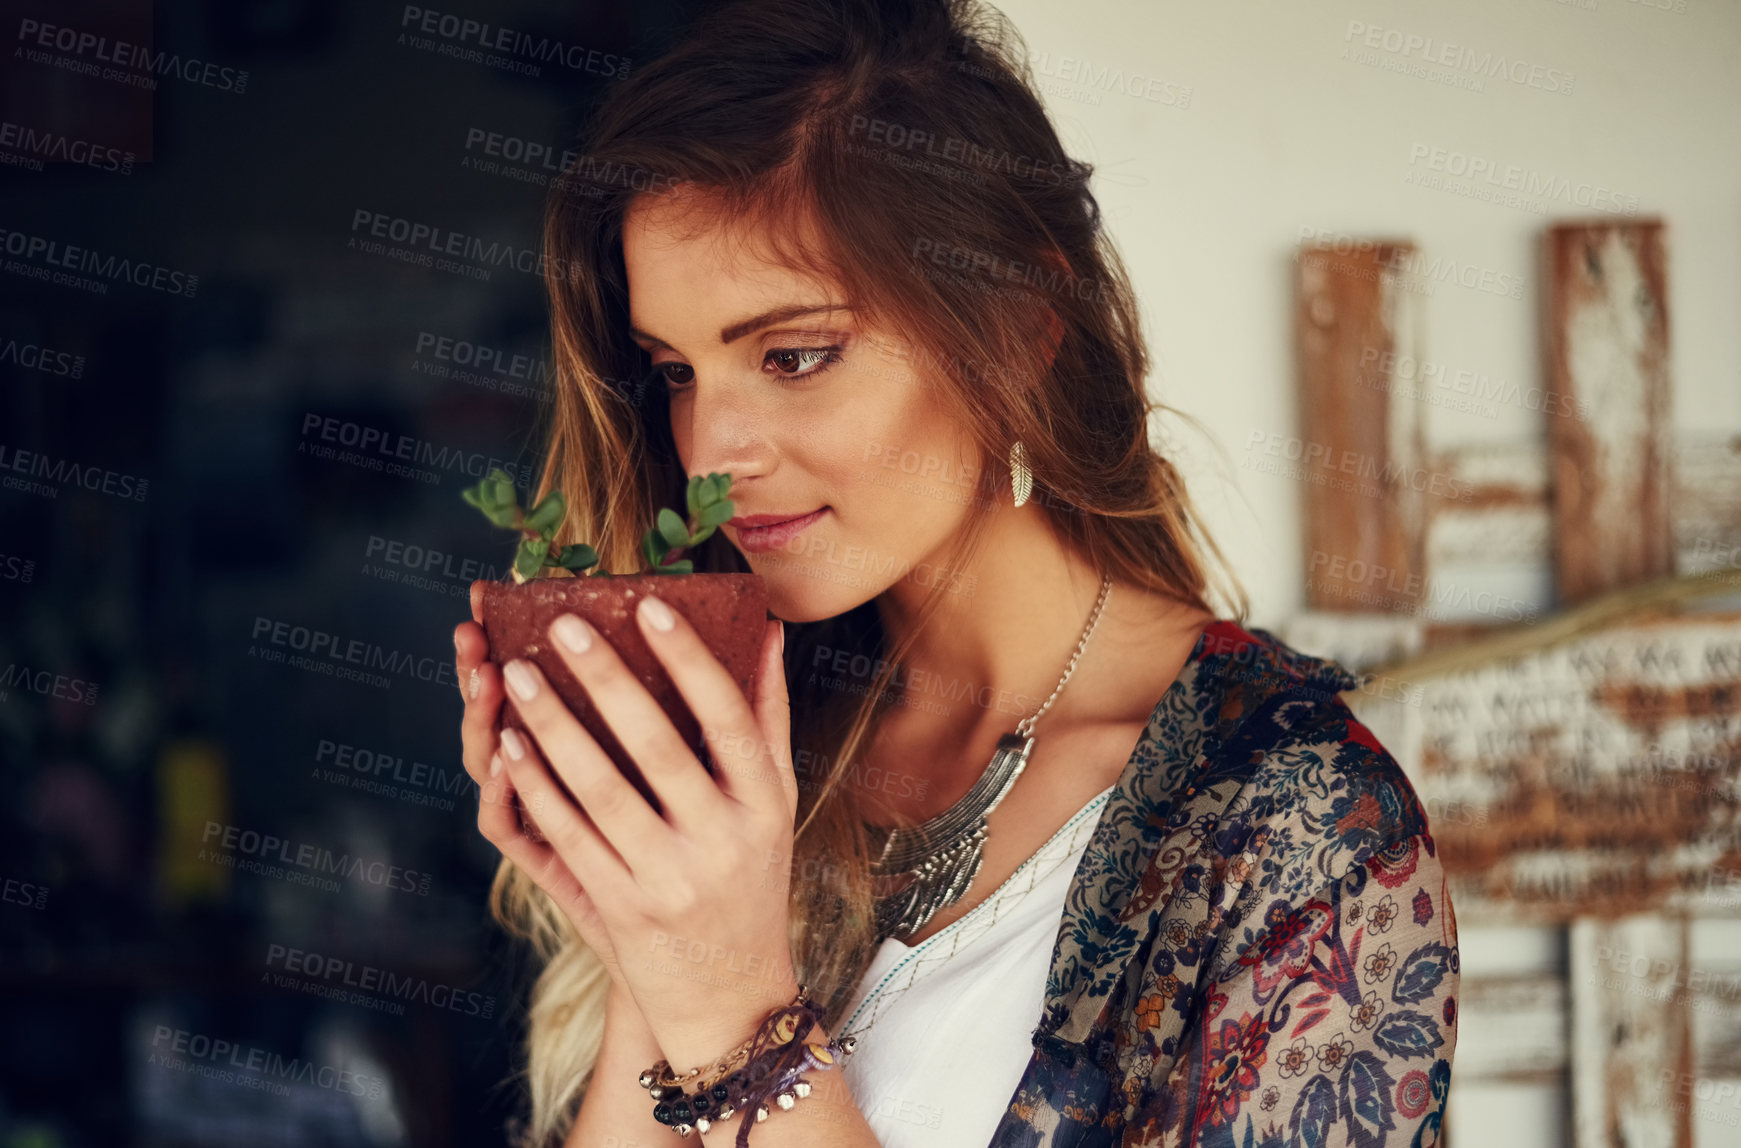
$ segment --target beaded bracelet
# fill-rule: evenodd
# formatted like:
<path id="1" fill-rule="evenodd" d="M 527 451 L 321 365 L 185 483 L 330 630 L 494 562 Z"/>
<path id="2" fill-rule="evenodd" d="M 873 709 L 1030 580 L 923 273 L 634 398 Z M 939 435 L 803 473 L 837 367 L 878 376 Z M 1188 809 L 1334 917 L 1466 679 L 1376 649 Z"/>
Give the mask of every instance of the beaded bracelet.
<path id="1" fill-rule="evenodd" d="M 674 1073 L 667 1061 L 662 1059 L 640 1075 L 639 1082 L 656 1099 L 669 1090 L 680 1094 L 694 1080 L 693 1091 L 706 1091 L 716 1081 L 741 1064 L 749 1050 L 753 1036 L 715 1062 L 705 1077 L 701 1067 L 693 1068 L 680 1076 Z"/>
<path id="2" fill-rule="evenodd" d="M 702 1074 L 702 1067 L 693 1068 L 680 1076 L 673 1072 L 667 1060 L 661 1059 L 640 1075 L 639 1082 L 643 1088 L 648 1088 L 655 1099 L 668 1092 L 682 1093 L 685 1085 Z M 756 1038 L 754 1034 L 737 1047 L 717 1060 L 711 1067 L 707 1075 L 693 1086 L 693 1092 L 707 1092 L 712 1084 L 745 1061 Z M 805 990 L 801 984 L 797 995 L 786 1008 L 790 1009 L 806 1003 Z M 777 1035 L 777 1042 L 785 1043 L 791 1035 Z"/>
<path id="3" fill-rule="evenodd" d="M 765 1120 L 771 1112 L 764 1101 L 770 1097 L 785 1111 L 813 1090 L 803 1073 L 831 1068 L 851 1054 L 857 1043 L 852 1037 L 821 1044 L 803 1039 L 820 1019 L 821 1011 L 801 987 L 793 1003 L 772 1009 L 749 1040 L 715 1062 L 707 1078 L 686 1093 L 682 1084 L 702 1074 L 700 1067 L 676 1077 L 663 1059 L 639 1075 L 638 1081 L 655 1099 L 654 1119 L 686 1137 L 693 1130 L 703 1133 L 740 1110 L 755 1110 L 754 1122 L 746 1118 L 736 1137 L 737 1148 L 745 1148 L 751 1126 Z"/>

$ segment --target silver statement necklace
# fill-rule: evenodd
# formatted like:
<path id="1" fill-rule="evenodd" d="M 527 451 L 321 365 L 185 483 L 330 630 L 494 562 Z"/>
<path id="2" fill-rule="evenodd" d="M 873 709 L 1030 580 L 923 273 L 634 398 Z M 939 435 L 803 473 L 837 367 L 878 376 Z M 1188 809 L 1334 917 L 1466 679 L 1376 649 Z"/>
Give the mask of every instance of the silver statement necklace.
<path id="1" fill-rule="evenodd" d="M 1099 596 L 1075 650 L 1055 689 L 1038 710 L 1018 723 L 1014 732 L 1002 735 L 986 769 L 972 787 L 954 806 L 915 827 L 891 829 L 879 857 L 871 866 L 872 879 L 893 883 L 904 877 L 911 878 L 904 887 L 876 900 L 877 944 L 894 935 L 911 935 L 925 925 L 938 910 L 959 901 L 977 874 L 983 861 L 983 846 L 988 834 L 987 819 L 1025 768 L 1034 742 L 1033 726 L 1055 701 L 1074 669 L 1099 618 L 1112 584 L 1109 574 L 1103 578 Z"/>

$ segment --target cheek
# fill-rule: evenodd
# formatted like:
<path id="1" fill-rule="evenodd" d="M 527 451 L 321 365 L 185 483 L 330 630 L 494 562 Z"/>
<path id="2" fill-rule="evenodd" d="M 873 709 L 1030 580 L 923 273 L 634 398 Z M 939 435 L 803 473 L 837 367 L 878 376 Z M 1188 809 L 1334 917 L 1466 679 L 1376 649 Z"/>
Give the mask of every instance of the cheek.
<path id="1" fill-rule="evenodd" d="M 915 565 L 954 535 L 984 495 L 975 443 L 944 413 L 927 383 L 911 375 L 874 372 L 866 376 L 850 376 L 849 399 L 789 420 L 780 430 L 785 458 L 812 478 L 815 495 L 835 508 L 830 533 L 838 546 L 861 548 L 867 562 Z"/>
<path id="2" fill-rule="evenodd" d="M 962 527 L 980 497 L 977 468 L 961 459 L 960 447 L 948 440 L 931 437 L 871 438 L 861 434 L 840 445 L 837 457 L 817 463 L 826 470 L 842 530 L 852 536 L 848 541 L 878 552 L 884 557 L 915 559 L 917 554 L 930 551 Z"/>
<path id="3" fill-rule="evenodd" d="M 953 485 L 961 469 L 962 445 L 952 431 L 952 424 L 926 383 L 909 375 L 883 379 L 867 401 L 854 404 L 835 434 L 834 452 L 861 481 L 884 484 L 901 483 L 910 492 L 934 486 L 941 480 Z"/>

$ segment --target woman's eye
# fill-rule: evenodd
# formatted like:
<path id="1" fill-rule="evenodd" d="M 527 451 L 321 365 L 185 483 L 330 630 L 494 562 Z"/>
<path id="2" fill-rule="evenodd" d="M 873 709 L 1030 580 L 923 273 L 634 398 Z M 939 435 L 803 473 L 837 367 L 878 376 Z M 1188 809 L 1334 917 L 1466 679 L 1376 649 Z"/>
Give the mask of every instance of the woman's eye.
<path id="1" fill-rule="evenodd" d="M 838 347 L 819 348 L 778 348 L 768 351 L 763 364 L 774 368 L 774 373 L 790 378 L 802 377 L 819 374 L 841 360 Z"/>
<path id="2" fill-rule="evenodd" d="M 670 386 L 680 386 L 692 380 L 693 376 L 693 368 L 688 364 L 672 362 L 654 365 L 653 373 L 661 378 Z"/>
<path id="3" fill-rule="evenodd" d="M 764 358 L 764 370 L 784 379 L 799 379 L 819 375 L 835 363 L 842 361 L 841 348 L 837 346 L 821 348 L 777 348 L 769 351 Z M 689 364 L 678 362 L 667 362 L 652 366 L 652 376 L 664 381 L 668 390 L 674 392 L 687 389 L 694 380 L 694 368 Z"/>

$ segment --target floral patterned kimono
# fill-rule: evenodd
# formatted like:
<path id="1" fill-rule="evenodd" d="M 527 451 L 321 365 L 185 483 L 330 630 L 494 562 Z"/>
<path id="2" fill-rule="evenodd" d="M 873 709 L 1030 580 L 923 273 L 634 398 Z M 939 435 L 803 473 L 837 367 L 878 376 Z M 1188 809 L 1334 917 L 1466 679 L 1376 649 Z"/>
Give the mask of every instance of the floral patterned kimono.
<path id="1" fill-rule="evenodd" d="M 1265 631 L 1219 620 L 1205 629 L 1178 679 L 1157 705 L 1074 874 L 1055 947 L 1034 1052 L 992 1141 L 992 1148 L 1094 1148 L 1160 1146 L 1419 1148 L 1438 1142 L 1455 1042 L 1459 961 L 1453 913 L 1426 817 L 1398 764 L 1337 696 L 1357 680 L 1338 664 L 1298 653 Z"/>

